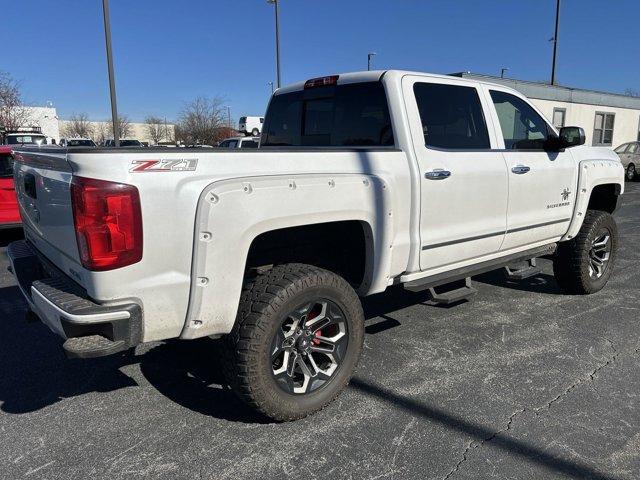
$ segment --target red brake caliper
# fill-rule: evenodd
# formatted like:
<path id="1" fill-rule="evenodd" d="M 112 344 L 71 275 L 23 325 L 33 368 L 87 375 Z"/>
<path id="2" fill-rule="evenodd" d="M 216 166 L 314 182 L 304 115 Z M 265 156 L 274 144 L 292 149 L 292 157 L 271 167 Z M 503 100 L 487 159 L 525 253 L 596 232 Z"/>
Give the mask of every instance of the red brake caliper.
<path id="1" fill-rule="evenodd" d="M 316 313 L 312 312 L 307 318 L 307 323 L 310 319 L 311 320 L 318 316 L 318 313 Z M 318 338 L 314 338 L 312 341 L 315 345 L 319 345 L 321 343 L 319 339 Z M 316 337 L 318 337 L 322 335 L 322 331 L 320 330 L 319 330 L 313 335 Z"/>

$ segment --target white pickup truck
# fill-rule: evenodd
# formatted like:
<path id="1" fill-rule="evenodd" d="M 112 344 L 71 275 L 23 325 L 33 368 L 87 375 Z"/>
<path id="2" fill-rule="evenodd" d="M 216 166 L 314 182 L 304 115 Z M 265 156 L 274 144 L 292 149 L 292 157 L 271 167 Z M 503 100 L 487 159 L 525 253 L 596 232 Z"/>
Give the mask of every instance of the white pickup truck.
<path id="1" fill-rule="evenodd" d="M 451 77 L 399 71 L 373 71 L 322 77 L 278 89 L 270 100 L 259 150 L 22 148 L 15 154 L 15 179 L 26 239 L 9 245 L 10 266 L 29 305 L 29 318 L 38 318 L 65 339 L 64 348 L 70 357 L 100 356 L 130 348 L 140 343 L 173 338 L 224 337 L 226 373 L 230 385 L 240 398 L 268 417 L 280 421 L 300 418 L 324 407 L 344 389 L 359 359 L 363 343 L 364 319 L 359 297 L 381 292 L 392 285 L 428 292 L 435 302 L 451 303 L 473 294 L 471 276 L 504 267 L 512 280 L 536 274 L 535 258 L 552 255 L 558 287 L 569 294 L 598 292 L 611 276 L 618 240 L 613 214 L 624 188 L 624 172 L 618 156 L 611 149 L 582 146 L 585 132 L 574 126 L 556 131 L 520 93 L 502 86 Z"/>

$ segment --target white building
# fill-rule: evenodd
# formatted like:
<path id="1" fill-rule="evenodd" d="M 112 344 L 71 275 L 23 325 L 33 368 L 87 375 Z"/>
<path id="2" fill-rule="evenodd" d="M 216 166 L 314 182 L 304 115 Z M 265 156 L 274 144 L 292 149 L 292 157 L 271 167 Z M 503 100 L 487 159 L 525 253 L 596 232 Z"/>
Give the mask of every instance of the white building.
<path id="1" fill-rule="evenodd" d="M 40 127 L 43 134 L 52 139 L 58 141 L 60 137 L 59 121 L 55 107 L 45 107 L 23 106 L 25 107 L 18 107 L 26 111 L 27 119 L 23 127 Z"/>
<path id="2" fill-rule="evenodd" d="M 129 132 L 126 138 L 136 139 L 142 142 L 145 142 L 152 146 L 155 143 L 150 135 L 149 126 L 145 123 L 129 122 Z M 97 144 L 112 137 L 109 133 L 111 126 L 110 121 L 89 121 L 90 125 L 93 131 L 92 138 Z M 170 141 L 175 138 L 175 125 L 167 122 L 166 127 L 166 135 L 159 141 Z M 66 120 L 59 120 L 60 135 L 64 138 L 65 125 L 70 122 Z M 165 125 L 160 125 L 164 129 Z"/>
<path id="3" fill-rule="evenodd" d="M 24 109 L 27 113 L 27 119 L 23 127 L 40 127 L 43 134 L 49 138 L 49 143 L 53 139 L 57 145 L 64 135 L 66 120 L 59 119 L 55 107 L 24 106 L 19 108 Z M 146 123 L 130 122 L 130 133 L 128 136 L 150 144 L 154 143 L 149 134 L 149 127 Z M 91 125 L 94 131 L 93 139 L 97 142 L 104 139 L 99 137 L 109 138 L 108 132 L 111 123 L 107 121 L 90 121 Z M 167 123 L 166 127 L 168 138 L 163 139 L 166 141 L 173 139 L 175 126 L 171 123 Z"/>
<path id="4" fill-rule="evenodd" d="M 616 147 L 624 143 L 640 139 L 640 98 L 619 94 L 572 88 L 538 82 L 533 82 L 462 72 L 451 75 L 468 78 L 487 81 L 504 85 L 519 91 L 530 99 L 533 104 L 558 128 L 565 126 L 580 126 L 585 130 L 587 145 L 608 146 Z"/>

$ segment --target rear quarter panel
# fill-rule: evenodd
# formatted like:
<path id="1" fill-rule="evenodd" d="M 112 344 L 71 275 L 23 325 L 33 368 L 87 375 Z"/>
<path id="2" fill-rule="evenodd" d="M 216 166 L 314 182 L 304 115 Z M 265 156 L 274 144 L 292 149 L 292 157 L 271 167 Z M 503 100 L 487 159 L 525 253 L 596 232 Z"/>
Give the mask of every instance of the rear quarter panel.
<path id="1" fill-rule="evenodd" d="M 409 252 L 410 185 L 407 155 L 400 151 L 337 151 L 199 150 L 149 150 L 101 153 L 69 153 L 68 161 L 75 175 L 136 185 L 140 194 L 143 223 L 143 259 L 139 263 L 113 271 L 93 272 L 80 268 L 78 280 L 97 301 L 111 303 L 134 301 L 142 304 L 144 319 L 143 341 L 178 337 L 191 338 L 229 332 L 235 319 L 247 250 L 253 236 L 271 228 L 331 220 L 371 220 L 373 215 L 386 214 L 391 219 L 386 222 L 389 240 L 386 248 L 390 251 L 383 276 L 371 282 L 370 288 L 385 288 L 388 276 L 401 273 L 406 269 Z M 196 295 L 191 286 L 198 282 L 199 271 L 193 270 L 194 246 L 205 226 L 216 240 L 207 251 L 204 267 L 211 278 L 211 295 L 202 296 L 195 319 L 208 319 L 208 327 L 186 333 L 185 324 L 191 296 Z M 171 160 L 197 160 L 196 171 L 133 172 L 134 162 L 154 159 Z M 254 202 L 221 201 L 201 225 L 196 226 L 196 216 L 210 189 L 223 188 L 225 198 L 251 198 Z M 392 206 L 389 212 L 381 208 L 371 186 L 367 189 L 362 182 L 366 177 L 377 177 L 370 184 L 386 185 L 385 202 Z M 347 188 L 351 194 L 329 195 L 329 182 L 333 178 L 339 191 L 343 188 L 339 175 L 356 175 Z M 244 183 L 255 183 L 253 195 L 245 196 Z M 315 190 L 316 177 L 326 191 L 326 199 Z M 298 188 L 289 191 L 289 179 L 294 179 Z M 277 187 L 268 182 L 276 177 L 280 183 Z"/>

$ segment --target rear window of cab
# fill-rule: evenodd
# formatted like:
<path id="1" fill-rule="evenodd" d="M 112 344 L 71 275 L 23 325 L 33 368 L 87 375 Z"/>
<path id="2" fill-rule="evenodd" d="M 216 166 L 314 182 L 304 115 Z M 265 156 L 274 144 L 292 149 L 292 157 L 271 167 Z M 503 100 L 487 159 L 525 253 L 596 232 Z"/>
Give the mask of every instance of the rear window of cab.
<path id="1" fill-rule="evenodd" d="M 267 115 L 260 146 L 332 146 L 341 147 L 394 146 L 394 138 L 384 86 L 379 82 L 364 82 L 351 84 L 323 86 L 277 95 L 272 98 Z"/>

